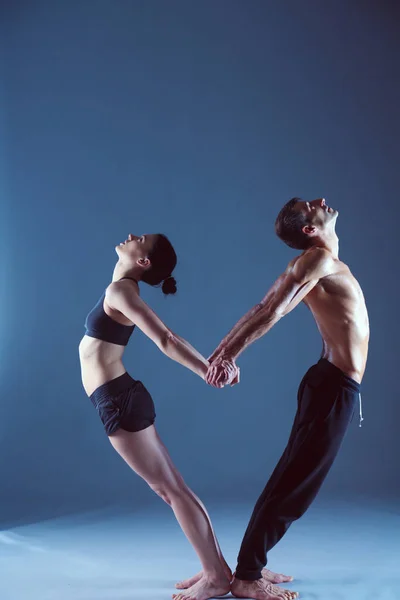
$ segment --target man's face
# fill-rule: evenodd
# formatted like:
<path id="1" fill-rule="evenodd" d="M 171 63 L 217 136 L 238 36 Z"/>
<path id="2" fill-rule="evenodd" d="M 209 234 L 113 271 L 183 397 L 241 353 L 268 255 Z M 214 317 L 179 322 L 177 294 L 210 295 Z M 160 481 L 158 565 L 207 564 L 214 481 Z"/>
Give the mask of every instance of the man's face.
<path id="1" fill-rule="evenodd" d="M 327 205 L 324 198 L 320 198 L 312 201 L 298 201 L 294 207 L 294 209 L 302 212 L 306 216 L 309 223 L 311 225 L 322 231 L 325 230 L 328 224 L 332 224 L 334 226 L 338 215 L 338 211 Z"/>

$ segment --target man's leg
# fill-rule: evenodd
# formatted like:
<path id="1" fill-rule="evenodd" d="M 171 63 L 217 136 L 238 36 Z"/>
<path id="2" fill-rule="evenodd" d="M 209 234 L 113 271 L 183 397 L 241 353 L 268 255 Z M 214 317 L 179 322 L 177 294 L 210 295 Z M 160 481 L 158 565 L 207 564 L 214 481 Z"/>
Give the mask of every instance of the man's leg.
<path id="1" fill-rule="evenodd" d="M 266 554 L 282 537 L 292 522 L 304 514 L 318 492 L 335 458 L 353 414 L 355 403 L 358 398 L 357 384 L 353 381 L 353 388 L 345 383 L 352 380 L 341 375 L 339 370 L 332 366 L 334 370 L 326 372 L 319 363 L 308 372 L 299 389 L 299 406 L 288 444 L 276 468 L 256 504 L 240 549 L 236 574 L 237 579 L 252 581 L 260 578 L 262 568 L 267 563 Z"/>

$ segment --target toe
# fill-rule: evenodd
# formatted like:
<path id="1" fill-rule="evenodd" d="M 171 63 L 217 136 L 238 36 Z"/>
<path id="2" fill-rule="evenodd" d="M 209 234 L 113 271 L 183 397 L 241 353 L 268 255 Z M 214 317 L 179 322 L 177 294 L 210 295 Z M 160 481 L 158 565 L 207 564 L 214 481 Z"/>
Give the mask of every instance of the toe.
<path id="1" fill-rule="evenodd" d="M 277 587 L 273 583 L 269 583 L 266 588 L 265 591 L 272 596 L 278 600 L 289 600 L 285 593 L 287 591 Z"/>

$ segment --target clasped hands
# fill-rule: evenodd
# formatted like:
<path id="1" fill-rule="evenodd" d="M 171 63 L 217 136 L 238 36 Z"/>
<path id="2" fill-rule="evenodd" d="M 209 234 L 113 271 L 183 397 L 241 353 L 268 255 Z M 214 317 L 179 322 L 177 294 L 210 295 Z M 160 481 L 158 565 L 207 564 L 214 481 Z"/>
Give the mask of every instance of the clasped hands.
<path id="1" fill-rule="evenodd" d="M 217 388 L 222 388 L 226 385 L 230 385 L 232 386 L 240 382 L 240 369 L 236 364 L 234 360 L 228 356 L 214 352 L 208 359 L 210 364 L 206 376 L 205 381 L 210 385 Z"/>

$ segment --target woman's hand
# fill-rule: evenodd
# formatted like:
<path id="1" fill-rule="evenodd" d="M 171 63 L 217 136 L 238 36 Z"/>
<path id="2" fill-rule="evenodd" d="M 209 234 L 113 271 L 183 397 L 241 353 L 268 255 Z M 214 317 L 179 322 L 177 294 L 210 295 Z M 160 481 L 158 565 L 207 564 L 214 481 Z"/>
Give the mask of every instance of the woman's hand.
<path id="1" fill-rule="evenodd" d="M 221 388 L 229 384 L 232 386 L 240 382 L 240 370 L 237 366 L 234 360 L 227 358 L 216 358 L 212 363 L 208 369 L 205 380 L 210 385 L 217 388 Z"/>

